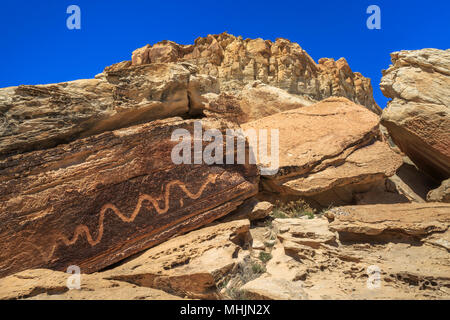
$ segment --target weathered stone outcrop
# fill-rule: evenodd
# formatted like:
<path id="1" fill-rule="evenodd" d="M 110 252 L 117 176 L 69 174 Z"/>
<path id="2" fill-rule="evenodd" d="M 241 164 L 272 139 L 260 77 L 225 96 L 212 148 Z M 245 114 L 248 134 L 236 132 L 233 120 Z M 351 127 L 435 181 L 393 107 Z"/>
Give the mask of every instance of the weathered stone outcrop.
<path id="1" fill-rule="evenodd" d="M 279 172 L 273 176 L 266 176 L 262 182 L 265 188 L 270 191 L 305 196 L 312 196 L 339 187 L 354 185 L 367 185 L 386 178 L 393 175 L 402 162 L 401 157 L 390 149 L 386 143 L 378 140 L 380 135 L 378 127 L 379 119 L 375 114 L 362 107 L 355 104 L 344 98 L 330 98 L 311 106 L 280 113 L 242 125 L 243 129 L 279 129 Z"/>
<path id="2" fill-rule="evenodd" d="M 36 269 L 32 270 L 28 270 L 0 279 L 0 300 L 16 300 L 20 299 L 39 300 L 142 300 L 180 300 L 180 297 L 169 294 L 163 291 L 145 287 L 141 287 L 125 282 L 104 279 L 100 274 L 87 275 L 82 273 L 80 276 L 80 288 L 72 287 L 71 290 L 68 286 L 68 282 L 73 286 L 74 284 L 70 282 L 71 275 L 67 273 L 45 269 Z"/>
<path id="3" fill-rule="evenodd" d="M 431 191 L 427 194 L 427 201 L 436 202 L 443 202 L 450 203 L 450 179 L 448 179 L 443 181 L 441 185 L 437 188 Z"/>
<path id="4" fill-rule="evenodd" d="M 96 271 L 181 233 L 200 227 L 234 210 L 245 199 L 254 195 L 258 189 L 258 173 L 255 165 L 238 165 L 174 164 L 171 158 L 172 149 L 179 141 L 171 141 L 171 134 L 176 129 L 186 129 L 193 135 L 194 120 L 182 120 L 177 118 L 153 122 L 93 136 L 53 148 L 9 157 L 0 161 L 0 277 L 30 268 L 45 268 L 64 270 L 70 265 L 78 265 L 84 274 Z M 228 124 L 210 120 L 202 120 L 203 128 L 224 130 Z M 204 148 L 208 143 L 202 142 Z"/>
<path id="5" fill-rule="evenodd" d="M 420 240 L 434 233 L 443 233 L 447 231 L 450 225 L 450 205 L 439 203 L 409 203 L 405 204 L 377 205 L 353 206 L 340 207 L 332 209 L 327 212 L 327 217 L 334 221 L 330 224 L 330 229 L 341 234 L 341 240 L 345 237 L 357 238 L 367 236 L 384 240 L 391 240 L 390 236 L 394 234 L 409 237 L 415 240 Z"/>
<path id="6" fill-rule="evenodd" d="M 188 114 L 198 108 L 196 103 L 203 92 L 215 92 L 213 79 L 206 77 L 200 78 L 192 75 L 193 66 L 169 63 L 156 63 L 150 65 L 136 66 L 118 70 L 111 69 L 99 75 L 94 79 L 72 81 L 63 83 L 43 85 L 25 85 L 0 89 L 0 157 L 17 153 L 48 148 L 99 133 L 153 120 Z"/>
<path id="7" fill-rule="evenodd" d="M 239 220 L 231 222 L 216 224 L 172 239 L 160 245 L 150 249 L 136 258 L 102 274 L 107 279 L 124 281 L 137 285 L 161 290 L 179 296 L 194 299 L 216 299 L 220 297 L 218 293 L 217 286 L 227 275 L 232 273 L 236 266 L 249 253 L 244 250 L 251 238 L 249 232 L 250 224 L 248 220 Z"/>
<path id="8" fill-rule="evenodd" d="M 440 180 L 449 179 L 450 173 L 450 49 L 445 50 L 431 49 L 395 52 L 391 54 L 392 64 L 389 69 L 383 72 L 383 76 L 380 86 L 385 96 L 392 99 L 384 110 L 382 117 L 382 123 L 388 130 L 391 137 L 395 143 L 419 168 Z"/>
<path id="9" fill-rule="evenodd" d="M 259 81 L 255 81 L 245 86 L 243 89 L 235 94 L 225 93 L 216 94 L 212 93 L 203 95 L 204 107 L 203 114 L 209 117 L 223 118 L 229 121 L 233 121 L 241 124 L 252 121 L 281 112 L 306 106 L 313 104 L 314 100 L 303 98 L 297 95 L 293 95 L 279 88 L 264 84 Z"/>
<path id="10" fill-rule="evenodd" d="M 377 114 L 381 114 L 381 110 L 373 99 L 371 81 L 358 73 L 353 73 L 345 59 L 341 58 L 337 61 L 328 58 L 320 59 L 318 64 L 297 44 L 285 39 L 279 38 L 274 41 L 259 39 L 245 39 L 225 33 L 196 38 L 194 45 L 181 45 L 171 41 L 163 41 L 137 49 L 133 52 L 131 62 L 125 62 L 112 66 L 112 68 L 126 68 L 131 65 L 141 65 L 166 62 L 188 62 L 197 66 L 199 74 L 211 76 L 218 79 L 221 91 L 237 92 L 241 90 L 248 83 L 258 80 L 266 84 L 283 89 L 292 94 L 300 95 L 318 101 L 333 96 L 342 96 L 366 107 Z"/>
<path id="11" fill-rule="evenodd" d="M 267 277 L 282 278 L 294 285 L 301 286 L 304 293 L 311 299 L 449 299 L 450 293 L 448 289 L 450 285 L 449 244 L 450 208 L 449 204 L 428 203 L 420 204 L 371 205 L 336 207 L 325 213 L 332 222 L 322 219 L 275 219 L 274 228 L 279 240 L 272 251 L 272 258 L 267 265 L 267 272 L 260 278 Z"/>

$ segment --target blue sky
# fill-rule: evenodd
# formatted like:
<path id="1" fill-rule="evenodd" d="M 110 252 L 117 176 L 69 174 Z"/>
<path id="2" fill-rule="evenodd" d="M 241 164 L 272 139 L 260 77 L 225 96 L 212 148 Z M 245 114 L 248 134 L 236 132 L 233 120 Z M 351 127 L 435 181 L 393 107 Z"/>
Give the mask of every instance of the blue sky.
<path id="1" fill-rule="evenodd" d="M 66 81 L 84 78 L 91 78 L 106 66 L 121 61 L 130 59 L 133 50 L 148 43 L 152 44 L 161 40 L 171 40 L 184 44 L 191 44 L 196 37 L 225 31 L 248 38 L 261 38 L 274 40 L 279 36 L 299 43 L 317 62 L 320 57 L 346 58 L 352 69 L 372 79 L 375 99 L 382 108 L 388 102 L 379 89 L 382 68 L 386 69 L 390 63 L 390 52 L 405 49 L 418 49 L 430 47 L 445 49 L 450 48 L 450 1 L 389 0 L 303 1 L 248 1 L 198 1 L 90 0 L 18 1 L 2 0 L 0 4 L 0 87 L 12 86 L 22 84 L 40 84 Z M 381 30 L 369 30 L 366 26 L 366 8 L 373 3 L 381 8 Z M 81 7 L 81 30 L 68 30 L 66 26 L 67 8 L 71 3 Z"/>

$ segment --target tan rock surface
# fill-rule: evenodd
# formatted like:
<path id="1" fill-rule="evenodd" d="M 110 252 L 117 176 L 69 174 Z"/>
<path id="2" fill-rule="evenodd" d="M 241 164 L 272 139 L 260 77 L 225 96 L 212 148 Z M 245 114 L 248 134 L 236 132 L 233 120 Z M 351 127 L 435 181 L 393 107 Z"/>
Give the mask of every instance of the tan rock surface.
<path id="1" fill-rule="evenodd" d="M 70 289 L 67 285 L 69 278 L 71 275 L 67 273 L 45 269 L 34 269 L 25 271 L 0 279 L 0 300 L 7 300 L 27 299 L 40 300 L 136 300 L 177 300 L 181 298 L 166 293 L 166 292 L 150 288 L 140 287 L 125 282 L 103 279 L 99 274 L 88 275 L 80 274 L 80 289 Z"/>
<path id="2" fill-rule="evenodd" d="M 298 282 L 294 282 L 288 281 L 284 279 L 267 276 L 268 277 L 260 277 L 245 284 L 245 285 L 240 288 L 244 292 L 247 299 L 258 300 L 306 300 L 308 297 L 303 290 L 301 284 Z"/>
<path id="3" fill-rule="evenodd" d="M 358 206 L 336 207 L 325 213 L 335 220 L 329 224 L 324 218 L 309 219 L 276 219 L 273 224 L 279 241 L 271 252 L 273 257 L 267 264 L 267 271 L 259 279 L 272 277 L 281 278 L 301 288 L 309 299 L 450 299 L 449 227 L 450 207 L 445 204 L 403 204 L 397 205 Z"/>
<path id="4" fill-rule="evenodd" d="M 356 234 L 372 236 L 382 236 L 394 232 L 419 238 L 422 238 L 432 233 L 439 232 L 445 232 L 448 228 L 450 224 L 450 205 L 439 203 L 429 203 L 423 204 L 417 203 L 410 203 L 406 204 L 378 205 L 349 206 L 332 209 L 327 212 L 327 216 L 334 220 L 330 225 L 330 229 L 341 233 Z"/>
<path id="5" fill-rule="evenodd" d="M 427 194 L 427 201 L 434 202 L 443 202 L 450 203 L 450 179 L 447 179 L 442 182 L 441 186 L 431 191 Z"/>
<path id="6" fill-rule="evenodd" d="M 245 85 L 256 80 L 287 91 L 292 94 L 300 95 L 317 101 L 333 96 L 342 96 L 365 106 L 377 114 L 381 114 L 381 110 L 373 99 L 370 79 L 364 78 L 360 73 L 353 73 L 345 59 L 341 58 L 337 61 L 330 59 L 320 59 L 318 64 L 297 44 L 285 39 L 279 38 L 274 41 L 259 39 L 245 39 L 225 33 L 197 38 L 193 45 L 180 45 L 170 41 L 164 41 L 135 50 L 132 55 L 132 65 L 138 65 L 165 62 L 176 62 L 185 61 L 197 65 L 200 73 L 217 78 L 220 83 L 220 90 L 233 92 L 242 90 Z M 130 63 L 122 63 L 121 67 L 126 66 Z"/>
<path id="7" fill-rule="evenodd" d="M 392 66 L 384 72 L 380 86 L 385 96 L 392 99 L 383 112 L 382 123 L 387 128 L 392 139 L 399 148 L 421 169 L 440 180 L 448 179 L 450 175 L 450 49 L 445 50 L 431 49 L 395 52 L 391 54 Z"/>
<path id="8" fill-rule="evenodd" d="M 377 141 L 379 137 L 379 120 L 376 115 L 344 98 L 330 98 L 308 107 L 287 111 L 241 125 L 244 130 L 252 129 L 279 129 L 279 172 L 273 176 L 266 176 L 262 183 L 270 191 L 307 196 L 313 195 L 342 186 L 357 184 L 367 184 L 393 175 L 402 162 L 401 157 L 392 151 L 385 142 Z"/>
<path id="9" fill-rule="evenodd" d="M 284 90 L 279 88 L 264 84 L 260 81 L 255 81 L 245 86 L 242 90 L 235 94 L 223 93 L 219 95 L 209 94 L 203 95 L 206 100 L 203 113 L 210 117 L 220 117 L 225 118 L 230 121 L 235 121 L 238 123 L 244 123 L 256 120 L 270 115 L 289 110 L 311 105 L 316 101 L 296 95 L 290 94 Z"/>
<path id="10" fill-rule="evenodd" d="M 232 211 L 246 199 L 258 192 L 258 173 L 255 165 L 238 165 L 174 164 L 171 158 L 172 149 L 178 141 L 171 141 L 171 134 L 176 129 L 184 128 L 192 135 L 195 120 L 167 119 L 101 134 L 50 149 L 13 156 L 0 161 L 0 277 L 26 269 L 42 267 L 64 271 L 69 265 L 78 265 L 83 273 L 91 273 L 166 240 L 175 235 L 197 228 L 225 215 Z M 224 130 L 227 124 L 209 120 L 202 120 L 203 129 L 214 128 Z M 202 149 L 209 143 L 203 142 Z"/>
<path id="11" fill-rule="evenodd" d="M 249 220 L 239 220 L 231 222 L 219 224 L 191 232 L 185 235 L 174 238 L 158 246 L 148 250 L 136 258 L 102 274 L 108 279 L 126 281 L 140 286 L 158 289 L 183 297 L 210 299 L 215 299 L 219 297 L 216 286 L 220 280 L 228 275 L 242 259 L 242 254 L 246 255 L 242 248 L 250 239 L 249 229 L 250 225 Z"/>
<path id="12" fill-rule="evenodd" d="M 79 80 L 62 83 L 35 86 L 27 85 L 0 89 L 0 156 L 47 148 L 99 133 L 153 120 L 186 114 L 194 107 L 195 97 L 203 93 L 200 85 L 203 80 L 195 82 L 188 67 L 174 64 L 154 64 L 127 68 L 116 71 L 106 71 L 95 79 Z M 215 90 L 208 88 L 207 92 Z"/>

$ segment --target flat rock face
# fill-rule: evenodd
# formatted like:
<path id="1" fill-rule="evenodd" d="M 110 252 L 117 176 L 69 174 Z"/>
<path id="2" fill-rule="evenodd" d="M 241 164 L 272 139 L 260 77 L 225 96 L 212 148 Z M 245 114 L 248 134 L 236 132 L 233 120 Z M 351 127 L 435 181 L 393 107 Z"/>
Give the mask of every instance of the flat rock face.
<path id="1" fill-rule="evenodd" d="M 250 224 L 248 220 L 238 220 L 231 222 L 218 224 L 191 232 L 185 235 L 174 238 L 158 246 L 148 250 L 138 257 L 102 274 L 106 279 L 125 281 L 136 285 L 158 289 L 183 297 L 194 299 L 215 299 L 219 298 L 216 286 L 220 280 L 230 273 L 242 259 L 243 246 L 250 238 L 249 230 Z"/>
<path id="2" fill-rule="evenodd" d="M 440 180 L 449 179 L 450 173 L 450 49 L 445 50 L 431 49 L 395 52 L 391 54 L 392 66 L 384 72 L 380 86 L 385 96 L 392 99 L 384 110 L 382 117 L 382 123 L 388 130 L 391 137 L 397 146 L 421 169 Z"/>
<path id="3" fill-rule="evenodd" d="M 171 295 L 163 291 L 150 288 L 140 287 L 125 282 L 103 279 L 99 274 L 89 275 L 82 274 L 80 277 L 80 288 L 75 288 L 69 289 L 68 284 L 74 285 L 71 281 L 71 274 L 45 269 L 34 269 L 25 271 L 0 279 L 0 300 L 26 299 L 33 300 L 135 300 L 180 300 L 180 297 Z"/>
<path id="4" fill-rule="evenodd" d="M 305 300 L 309 297 L 305 293 L 300 283 L 296 282 L 291 282 L 281 278 L 272 277 L 261 277 L 251 281 L 242 286 L 241 289 L 244 292 L 247 299 L 262 300 Z"/>
<path id="5" fill-rule="evenodd" d="M 322 218 L 310 219 L 276 219 L 273 227 L 279 240 L 272 251 L 273 258 L 268 262 L 266 274 L 261 277 L 272 277 L 281 278 L 300 287 L 309 299 L 448 299 L 450 295 L 449 233 L 450 217 L 449 204 L 425 204 L 373 205 L 335 207 L 325 213 L 332 222 Z"/>
<path id="6" fill-rule="evenodd" d="M 179 141 L 171 141 L 171 135 L 175 129 L 184 129 L 193 134 L 194 120 L 169 120 L 153 122 L 93 136 L 47 150 L 31 152 L 6 158 L 0 162 L 0 277 L 26 269 L 42 267 L 64 271 L 69 265 L 78 265 L 83 273 L 91 273 L 168 239 L 173 236 L 202 226 L 232 211 L 246 199 L 256 194 L 258 187 L 258 173 L 255 165 L 175 165 L 171 158 L 172 149 Z M 224 130 L 227 124 L 204 119 L 203 129 L 214 128 Z M 209 143 L 203 142 L 202 148 Z"/>
<path id="7" fill-rule="evenodd" d="M 211 117 L 225 118 L 227 120 L 236 122 L 240 124 L 256 120 L 270 115 L 289 110 L 311 105 L 315 102 L 314 100 L 291 94 L 284 90 L 270 85 L 264 84 L 260 81 L 254 81 L 245 86 L 242 90 L 235 94 L 226 93 L 214 94 L 209 93 L 202 96 L 205 102 L 203 112 L 206 116 Z"/>
<path id="8" fill-rule="evenodd" d="M 373 99 L 370 79 L 364 77 L 358 72 L 353 73 L 346 60 L 342 58 L 337 61 L 326 58 L 320 59 L 318 64 L 297 44 L 285 39 L 279 38 L 274 42 L 261 39 L 244 39 L 225 33 L 211 36 L 196 38 L 194 45 L 180 45 L 171 41 L 162 41 L 153 45 L 148 45 L 133 51 L 131 65 L 139 65 L 166 62 L 175 62 L 186 61 L 199 67 L 199 74 L 209 75 L 218 79 L 221 91 L 234 91 L 241 90 L 247 83 L 258 80 L 266 84 L 286 90 L 290 93 L 300 95 L 317 101 L 333 96 L 342 96 L 366 107 L 377 114 L 381 114 L 381 110 Z M 123 62 L 112 67 L 117 68 L 127 67 L 131 62 Z"/>
<path id="9" fill-rule="evenodd" d="M 279 165 L 280 169 L 276 175 L 266 177 L 263 182 L 268 190 L 291 194 L 310 196 L 338 187 L 354 184 L 362 184 L 384 179 L 393 175 L 402 162 L 401 157 L 390 149 L 386 142 L 376 141 L 379 137 L 379 120 L 376 115 L 344 98 L 330 98 L 308 107 L 288 111 L 267 117 L 242 125 L 243 130 L 254 129 L 279 129 Z"/>
<path id="10" fill-rule="evenodd" d="M 447 231 L 450 224 L 450 205 L 441 203 L 428 203 L 424 204 L 416 203 L 406 203 L 404 204 L 378 205 L 349 206 L 332 209 L 327 212 L 327 216 L 334 220 L 330 225 L 330 229 L 337 232 L 342 233 L 356 234 L 372 236 L 382 236 L 393 231 L 416 237 L 422 238 L 432 233 Z"/>
<path id="11" fill-rule="evenodd" d="M 79 80 L 62 83 L 43 85 L 25 85 L 0 89 L 0 156 L 53 147 L 59 144 L 95 134 L 153 120 L 187 114 L 195 107 L 194 98 L 202 93 L 201 83 L 208 87 L 208 92 L 214 92 L 213 84 L 208 85 L 210 79 L 201 79 L 192 75 L 188 67 L 182 65 L 157 63 L 150 65 L 131 67 L 115 71 L 111 70 L 105 72 L 95 79 Z M 188 96 L 193 97 L 191 102 Z"/>

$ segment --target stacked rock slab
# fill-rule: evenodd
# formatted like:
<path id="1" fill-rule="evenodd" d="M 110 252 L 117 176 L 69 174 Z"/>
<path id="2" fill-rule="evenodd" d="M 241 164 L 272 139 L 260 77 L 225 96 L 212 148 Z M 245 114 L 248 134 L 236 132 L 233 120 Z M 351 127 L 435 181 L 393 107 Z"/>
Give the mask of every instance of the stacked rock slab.
<path id="1" fill-rule="evenodd" d="M 35 150 L 44 149 L 102 132 L 159 119 L 188 114 L 195 105 L 195 97 L 201 94 L 200 80 L 194 81 L 191 71 L 187 67 L 171 63 L 156 63 L 154 64 L 106 71 L 95 79 L 79 80 L 56 84 L 40 85 L 25 85 L 0 89 L 0 157 Z M 214 84 L 208 85 L 210 80 L 205 78 L 208 92 L 214 92 Z"/>
<path id="2" fill-rule="evenodd" d="M 450 178 L 450 49 L 445 50 L 431 49 L 424 49 L 420 50 L 395 52 L 391 54 L 392 64 L 389 69 L 383 72 L 383 76 L 380 86 L 385 96 L 392 99 L 384 110 L 382 117 L 382 123 L 388 130 L 391 137 L 397 146 L 421 169 L 441 181 Z"/>
<path id="3" fill-rule="evenodd" d="M 377 115 L 358 105 L 344 98 L 330 98 L 308 107 L 283 112 L 242 125 L 243 130 L 254 129 L 279 129 L 279 172 L 272 176 L 265 176 L 262 182 L 265 188 L 269 191 L 317 198 L 319 194 L 342 187 L 369 186 L 388 177 L 393 175 L 402 163 L 401 156 L 392 151 L 386 143 L 379 140 L 379 119 Z"/>
<path id="4" fill-rule="evenodd" d="M 84 274 L 99 270 L 131 255 L 162 242 L 175 235 L 197 228 L 231 212 L 245 199 L 254 195 L 258 189 L 258 173 L 255 165 L 238 165 L 174 164 L 171 157 L 172 148 L 179 142 L 170 140 L 174 129 L 185 129 L 192 134 L 195 120 L 182 120 L 177 118 L 152 122 L 85 138 L 49 149 L 8 157 L 0 162 L 0 277 L 30 268 L 45 268 L 64 270 L 71 265 L 78 265 Z M 203 128 L 225 130 L 228 124 L 210 120 L 203 120 Z"/>

